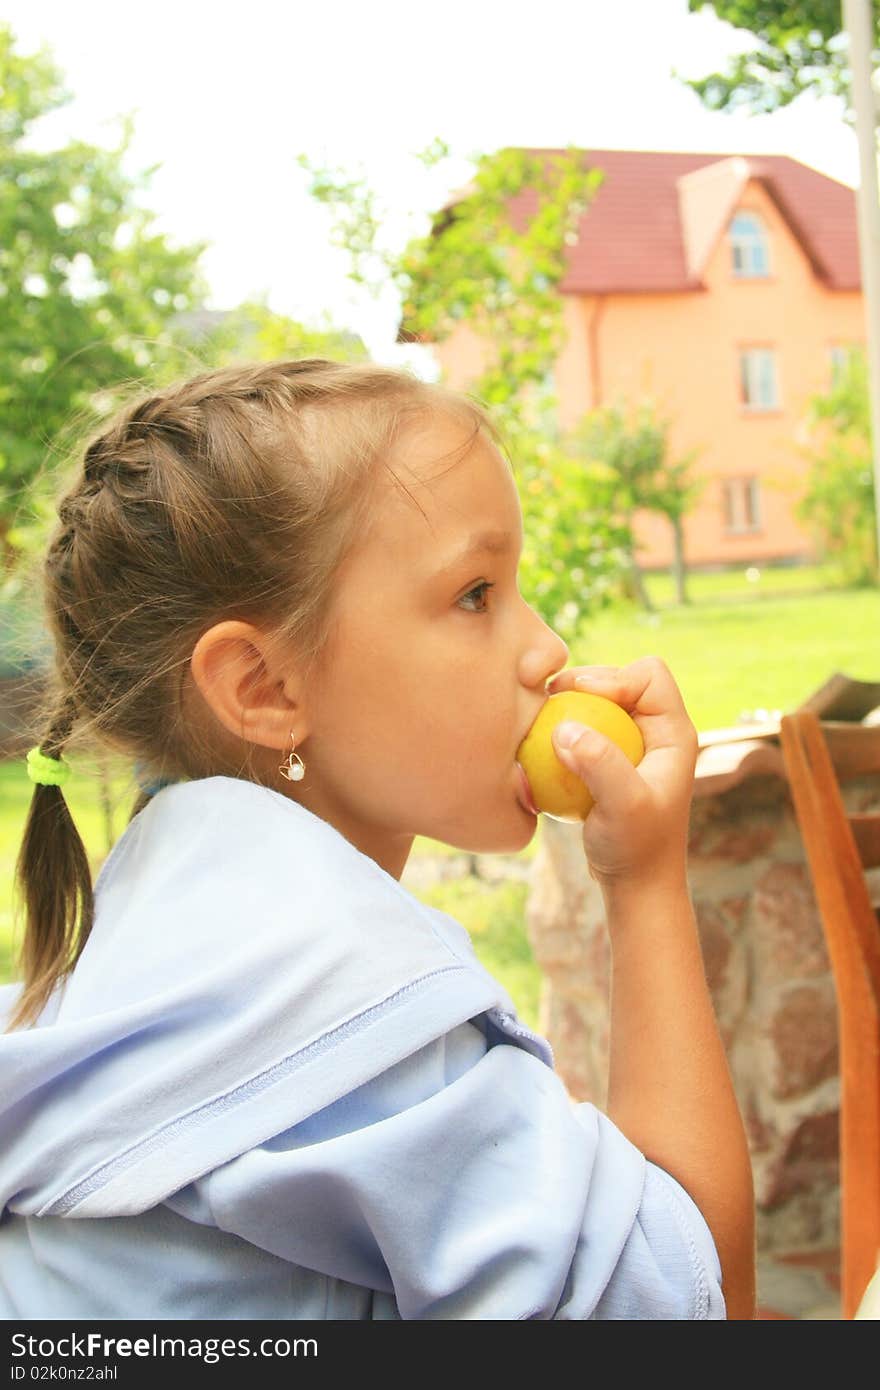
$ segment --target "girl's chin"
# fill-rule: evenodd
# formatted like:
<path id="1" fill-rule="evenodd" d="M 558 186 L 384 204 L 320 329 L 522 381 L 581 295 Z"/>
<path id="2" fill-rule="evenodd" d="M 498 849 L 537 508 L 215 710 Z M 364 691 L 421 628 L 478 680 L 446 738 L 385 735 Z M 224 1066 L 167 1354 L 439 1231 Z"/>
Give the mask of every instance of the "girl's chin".
<path id="1" fill-rule="evenodd" d="M 487 853 L 504 853 L 513 854 L 523 850 L 532 840 L 538 827 L 538 818 L 518 805 L 518 813 L 517 818 L 519 825 L 510 831 L 505 827 L 503 831 L 499 830 L 499 843 L 483 851 Z"/>
<path id="2" fill-rule="evenodd" d="M 533 838 L 538 824 L 537 818 L 518 806 L 516 816 L 519 825 L 501 827 L 496 825 L 492 838 L 466 835 L 443 841 L 463 853 L 472 854 L 515 854 L 526 848 Z"/>
<path id="3" fill-rule="evenodd" d="M 511 837 L 507 842 L 489 853 L 515 855 L 525 850 L 535 837 L 536 823 L 533 819 L 530 825 L 526 826 L 522 835 L 515 838 Z"/>

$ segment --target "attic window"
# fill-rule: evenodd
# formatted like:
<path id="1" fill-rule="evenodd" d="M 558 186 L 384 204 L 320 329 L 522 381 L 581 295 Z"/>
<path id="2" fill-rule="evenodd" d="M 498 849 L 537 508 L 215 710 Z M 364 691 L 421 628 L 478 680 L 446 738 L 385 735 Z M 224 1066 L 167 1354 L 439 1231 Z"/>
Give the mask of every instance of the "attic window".
<path id="1" fill-rule="evenodd" d="M 755 213 L 741 212 L 734 216 L 730 225 L 730 234 L 733 272 L 735 276 L 745 278 L 765 277 L 769 275 L 769 251 L 767 235 L 762 221 Z"/>

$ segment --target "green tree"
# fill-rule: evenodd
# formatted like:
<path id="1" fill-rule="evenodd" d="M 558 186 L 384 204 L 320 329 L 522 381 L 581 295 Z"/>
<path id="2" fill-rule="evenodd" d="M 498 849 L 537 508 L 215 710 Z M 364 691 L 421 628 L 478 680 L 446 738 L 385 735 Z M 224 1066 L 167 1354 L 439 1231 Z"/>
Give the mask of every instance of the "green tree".
<path id="1" fill-rule="evenodd" d="M 51 151 L 37 148 L 30 139 L 37 121 L 69 100 L 58 70 L 45 50 L 31 56 L 18 53 L 9 25 L 0 25 L 0 438 L 0 572 L 13 568 L 20 549 L 14 523 L 37 507 L 40 475 L 53 442 L 100 409 L 100 389 L 156 371 L 178 344 L 173 321 L 202 299 L 204 287 L 197 268 L 203 245 L 175 247 L 154 229 L 155 216 L 139 201 L 153 171 L 134 176 L 125 172 L 124 161 L 132 133 L 126 123 L 117 147 L 105 150 L 76 140 Z"/>
<path id="2" fill-rule="evenodd" d="M 693 449 L 676 462 L 665 460 L 659 473 L 652 509 L 667 518 L 673 531 L 673 573 L 677 602 L 684 605 L 690 602 L 687 590 L 687 567 L 685 551 L 684 520 L 704 491 L 707 480 L 693 477 L 691 470 L 698 453 Z"/>
<path id="3" fill-rule="evenodd" d="M 523 511 L 524 539 L 521 567 L 523 593 L 566 642 L 580 638 L 587 616 L 617 599 L 633 541 L 630 532 L 613 507 L 613 492 L 605 470 L 584 460 L 555 440 L 542 436 L 536 431 L 520 430 L 514 456 L 517 483 Z"/>
<path id="4" fill-rule="evenodd" d="M 402 324 L 407 331 L 430 342 L 443 341 L 465 319 L 485 344 L 486 362 L 473 385 L 482 400 L 513 428 L 541 413 L 545 419 L 553 392 L 552 371 L 565 339 L 559 285 L 565 271 L 567 251 L 577 238 L 577 226 L 602 178 L 599 171 L 587 169 L 583 152 L 571 149 L 562 154 L 535 154 L 517 148 L 478 157 L 470 186 L 449 204 L 427 234 L 412 239 L 398 262 L 397 275 L 403 299 Z"/>
<path id="5" fill-rule="evenodd" d="M 674 550 L 673 570 L 679 603 L 688 603 L 683 521 L 706 484 L 691 474 L 696 450 L 673 462 L 669 456 L 669 421 L 660 417 L 651 401 L 643 401 L 634 408 L 620 402 L 589 412 L 571 434 L 570 448 L 588 464 L 596 477 L 604 477 L 606 485 L 606 505 L 610 515 L 616 518 L 626 557 L 625 591 L 649 611 L 652 607 L 636 555 L 635 522 L 639 510 L 664 515 L 672 526 Z"/>
<path id="6" fill-rule="evenodd" d="M 380 233 L 390 218 L 364 177 L 326 168 L 302 154 L 298 163 L 309 172 L 311 196 L 331 210 L 332 240 L 349 254 L 349 278 L 378 295 L 393 287 L 401 305 L 401 336 L 412 341 L 441 342 L 465 319 L 483 338 L 488 360 L 472 387 L 501 419 L 511 414 L 514 427 L 519 425 L 524 404 L 547 394 L 549 379 L 564 337 L 558 285 L 565 270 L 567 250 L 577 238 L 577 225 L 602 177 L 598 170 L 589 169 L 580 150 L 534 154 L 518 148 L 474 157 L 474 174 L 467 188 L 448 202 L 444 210 L 401 247 L 384 243 Z M 432 168 L 448 156 L 448 148 L 439 140 L 415 158 Z"/>
<path id="7" fill-rule="evenodd" d="M 866 358 L 863 352 L 854 350 L 838 371 L 830 391 L 813 399 L 809 417 L 814 440 L 808 451 L 811 462 L 806 493 L 797 506 L 797 515 L 811 525 L 820 550 L 835 564 L 843 583 L 868 586 L 878 580 L 878 563 L 874 504 L 875 498 Z"/>
<path id="8" fill-rule="evenodd" d="M 606 512 L 607 489 L 603 479 L 566 453 L 559 437 L 553 370 L 565 337 L 559 286 L 579 222 L 601 180 L 601 171 L 589 168 L 583 152 L 571 149 L 558 153 L 506 149 L 473 157 L 470 183 L 400 246 L 383 239 L 391 218 L 364 176 L 325 168 L 303 155 L 298 162 L 309 172 L 311 194 L 331 211 L 333 241 L 348 252 L 350 278 L 377 296 L 393 291 L 400 306 L 401 338 L 415 342 L 440 343 L 465 321 L 480 337 L 486 360 L 466 388 L 487 405 L 503 430 L 514 464 L 524 515 L 523 589 L 545 618 L 568 640 L 576 635 L 586 613 L 611 599 L 625 553 L 623 529 Z M 439 139 L 417 157 L 431 171 L 448 156 L 448 147 Z"/>
<path id="9" fill-rule="evenodd" d="M 710 0 L 689 0 L 689 11 L 710 10 L 736 28 L 752 33 L 758 44 L 730 60 L 725 70 L 688 83 L 710 109 L 729 110 L 744 108 L 756 113 L 770 112 L 787 105 L 808 90 L 820 95 L 832 94 L 848 97 L 850 82 L 847 45 L 844 40 L 840 0 Z M 875 38 L 880 48 L 880 0 L 873 0 Z"/>

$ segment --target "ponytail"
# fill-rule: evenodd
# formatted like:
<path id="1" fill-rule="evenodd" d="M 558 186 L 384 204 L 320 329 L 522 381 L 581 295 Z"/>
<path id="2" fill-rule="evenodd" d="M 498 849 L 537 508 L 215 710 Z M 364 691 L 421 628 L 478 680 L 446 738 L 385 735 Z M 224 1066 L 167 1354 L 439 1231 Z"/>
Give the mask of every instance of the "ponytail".
<path id="1" fill-rule="evenodd" d="M 18 961 L 25 985 L 9 1025 L 9 1031 L 34 1022 L 56 987 L 74 967 L 93 925 L 94 902 L 90 867 L 86 850 L 69 810 L 61 786 L 35 784 L 15 869 L 15 885 L 25 905 L 26 927 Z M 38 750 L 44 757 L 58 759 L 76 720 L 76 708 L 68 698 L 63 702 Z"/>

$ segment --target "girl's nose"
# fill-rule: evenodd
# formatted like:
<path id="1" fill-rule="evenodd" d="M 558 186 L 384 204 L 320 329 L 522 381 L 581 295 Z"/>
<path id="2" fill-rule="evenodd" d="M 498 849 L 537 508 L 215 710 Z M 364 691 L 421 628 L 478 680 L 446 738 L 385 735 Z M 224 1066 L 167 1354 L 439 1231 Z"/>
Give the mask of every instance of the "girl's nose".
<path id="1" fill-rule="evenodd" d="M 566 642 L 531 608 L 532 625 L 529 640 L 520 660 L 520 681 L 530 688 L 543 688 L 552 677 L 565 667 L 569 658 L 569 650 Z"/>

